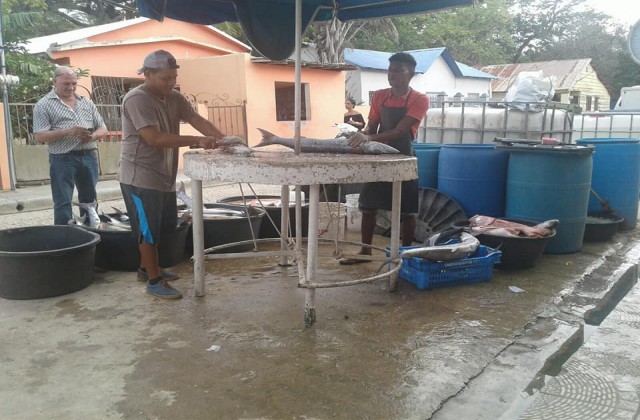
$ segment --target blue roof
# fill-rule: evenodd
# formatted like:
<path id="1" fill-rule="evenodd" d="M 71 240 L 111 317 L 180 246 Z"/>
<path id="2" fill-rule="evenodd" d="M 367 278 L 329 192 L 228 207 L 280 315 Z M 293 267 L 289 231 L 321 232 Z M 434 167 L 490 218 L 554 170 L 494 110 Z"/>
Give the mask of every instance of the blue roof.
<path id="1" fill-rule="evenodd" d="M 439 57 L 441 56 L 456 77 L 495 78 L 494 76 L 480 71 L 464 64 L 456 62 L 445 47 L 407 51 L 405 51 L 414 57 L 417 63 L 416 72 L 425 74 Z M 346 63 L 354 65 L 360 68 L 384 71 L 388 70 L 389 58 L 393 53 L 355 49 L 345 49 L 344 55 L 344 59 Z"/>
<path id="2" fill-rule="evenodd" d="M 493 74 L 486 73 L 465 64 L 458 62 L 456 62 L 462 73 L 463 77 L 480 78 L 493 79 L 497 79 L 497 77 L 492 75 Z"/>

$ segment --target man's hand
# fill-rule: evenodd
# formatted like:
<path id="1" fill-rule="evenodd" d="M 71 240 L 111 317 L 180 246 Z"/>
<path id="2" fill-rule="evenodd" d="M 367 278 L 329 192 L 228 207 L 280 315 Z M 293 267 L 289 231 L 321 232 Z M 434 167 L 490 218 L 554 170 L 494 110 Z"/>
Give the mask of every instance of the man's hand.
<path id="1" fill-rule="evenodd" d="M 368 136 L 360 132 L 352 132 L 354 133 L 349 133 L 348 136 L 349 145 L 354 148 L 361 147 L 370 140 Z"/>
<path id="2" fill-rule="evenodd" d="M 217 147 L 217 139 L 211 136 L 204 136 L 199 139 L 198 143 L 198 147 L 200 147 L 206 149 L 213 149 Z"/>
<path id="3" fill-rule="evenodd" d="M 67 129 L 67 136 L 78 138 L 82 144 L 87 143 L 93 140 L 90 130 L 86 128 L 78 126 L 73 126 Z"/>

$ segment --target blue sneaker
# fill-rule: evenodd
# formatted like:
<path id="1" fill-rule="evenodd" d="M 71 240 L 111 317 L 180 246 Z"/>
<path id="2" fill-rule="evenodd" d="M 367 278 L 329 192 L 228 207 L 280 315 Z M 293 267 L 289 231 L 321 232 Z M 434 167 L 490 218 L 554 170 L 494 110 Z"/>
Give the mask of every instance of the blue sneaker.
<path id="1" fill-rule="evenodd" d="M 178 279 L 181 277 L 177 274 L 169 271 L 161 270 L 161 276 L 162 280 L 171 281 L 173 281 Z M 138 270 L 137 277 L 137 281 L 146 283 L 148 280 L 148 273 L 139 268 Z"/>
<path id="2" fill-rule="evenodd" d="M 182 297 L 182 293 L 178 290 L 170 285 L 164 280 L 160 280 L 157 284 L 153 285 L 147 282 L 146 292 L 154 296 L 165 299 L 177 299 Z"/>

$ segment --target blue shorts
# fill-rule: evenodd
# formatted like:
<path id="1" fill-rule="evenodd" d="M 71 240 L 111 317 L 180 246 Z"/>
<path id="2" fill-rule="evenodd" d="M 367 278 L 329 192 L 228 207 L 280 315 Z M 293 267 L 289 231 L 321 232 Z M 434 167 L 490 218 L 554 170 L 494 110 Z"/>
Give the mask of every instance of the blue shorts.
<path id="1" fill-rule="evenodd" d="M 165 192 L 137 187 L 130 185 L 120 183 L 121 188 L 130 221 L 133 234 L 137 238 L 139 243 L 143 242 L 152 245 L 158 245 L 160 238 L 167 234 L 174 232 L 177 224 L 177 215 L 176 192 Z"/>

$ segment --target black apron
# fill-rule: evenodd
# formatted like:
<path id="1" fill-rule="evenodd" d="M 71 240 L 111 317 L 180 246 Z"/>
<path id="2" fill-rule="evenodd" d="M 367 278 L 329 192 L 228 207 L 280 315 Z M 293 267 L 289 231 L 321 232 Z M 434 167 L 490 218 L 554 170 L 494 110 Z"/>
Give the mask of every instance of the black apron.
<path id="1" fill-rule="evenodd" d="M 378 209 L 391 211 L 392 207 L 392 182 L 376 182 L 364 184 L 359 197 L 359 206 L 363 209 Z M 388 98 L 383 102 L 381 109 L 381 121 L 378 134 L 395 128 L 406 115 L 407 111 L 407 106 L 412 90 L 410 89 L 405 103 L 403 107 L 386 107 L 384 106 Z M 401 191 L 401 213 L 418 213 L 418 180 L 416 180 L 403 181 Z M 398 150 L 401 154 L 413 157 L 414 153 L 412 145 L 412 131 L 410 131 L 403 137 L 389 142 L 388 144 Z"/>

